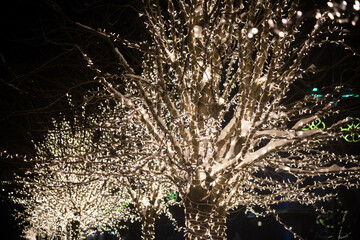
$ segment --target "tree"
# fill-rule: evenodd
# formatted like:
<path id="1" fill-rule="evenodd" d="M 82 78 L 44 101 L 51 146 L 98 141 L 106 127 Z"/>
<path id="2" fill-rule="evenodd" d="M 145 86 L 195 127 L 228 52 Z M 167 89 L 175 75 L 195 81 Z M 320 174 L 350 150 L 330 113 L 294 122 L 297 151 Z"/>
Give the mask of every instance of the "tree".
<path id="1" fill-rule="evenodd" d="M 78 161 L 84 158 L 86 152 L 96 151 L 96 146 L 93 142 L 93 132 L 85 129 L 80 123 L 80 116 L 74 118 L 73 127 L 68 120 L 63 119 L 59 122 L 54 119 L 53 126 L 46 135 L 43 142 L 35 144 L 37 155 L 30 161 L 35 164 L 34 168 L 27 172 L 27 177 L 18 177 L 16 181 L 18 186 L 13 201 L 21 205 L 25 210 L 18 213 L 19 217 L 30 224 L 23 231 L 28 238 L 34 235 L 48 235 L 51 239 L 65 235 L 67 239 L 78 239 L 80 235 L 88 233 L 92 230 L 100 230 L 104 228 L 115 228 L 118 221 L 127 221 L 136 219 L 129 209 L 121 207 L 126 204 L 127 194 L 114 190 L 116 186 L 108 179 L 85 174 L 86 169 L 83 164 L 71 165 L 66 161 Z"/>
<path id="2" fill-rule="evenodd" d="M 107 179 L 115 184 L 114 191 L 122 194 L 123 198 L 126 202 L 126 208 L 131 210 L 132 214 L 141 222 L 142 232 L 142 239 L 155 239 L 155 221 L 161 214 L 165 214 L 172 222 L 176 229 L 181 230 L 167 207 L 170 205 L 176 204 L 176 202 L 166 198 L 175 191 L 174 184 L 167 178 L 161 174 L 147 174 L 150 172 L 161 172 L 163 167 L 159 165 L 158 157 L 154 157 L 154 152 L 158 153 L 161 149 L 160 145 L 149 141 L 148 134 L 137 124 L 133 124 L 139 120 L 135 120 L 139 117 L 130 113 L 132 110 L 127 108 L 121 103 L 115 103 L 112 101 L 106 100 L 98 105 L 98 111 L 101 113 L 95 113 L 90 122 L 88 128 L 96 131 L 96 139 L 93 139 L 98 146 L 97 151 L 88 151 L 84 154 L 88 160 L 85 174 L 95 175 L 102 179 Z M 81 159 L 80 161 L 65 161 L 65 165 L 74 166 L 82 163 Z M 71 155 L 66 157 L 71 159 Z M 60 163 L 64 163 L 63 159 Z"/>
<path id="3" fill-rule="evenodd" d="M 119 213 L 118 208 L 120 208 L 122 199 L 118 196 L 113 196 L 109 186 L 106 186 L 107 183 L 103 181 L 95 181 L 88 183 L 83 182 L 88 181 L 88 177 L 76 177 L 70 174 L 62 174 L 54 174 L 38 175 L 29 179 L 24 179 L 20 182 L 24 185 L 22 190 L 17 192 L 23 196 L 19 197 L 13 199 L 15 203 L 20 204 L 26 210 L 18 213 L 18 217 L 30 225 L 23 227 L 24 235 L 29 239 L 35 239 L 35 236 L 47 236 L 51 239 L 61 238 L 72 239 L 79 239 L 82 234 L 86 235 L 93 231 L 111 228 L 116 226 L 116 221 L 122 219 L 131 218 L 131 213 Z"/>
<path id="4" fill-rule="evenodd" d="M 131 149 L 145 143 L 145 138 L 140 142 L 128 138 L 134 130 L 129 123 L 121 120 L 124 116 L 124 111 L 121 104 L 113 105 L 108 101 L 95 105 L 98 109 L 86 109 L 87 102 L 83 105 L 80 111 L 74 111 L 72 119 L 68 120 L 64 117 L 60 120 L 54 120 L 43 141 L 34 145 L 37 151 L 35 158 L 29 161 L 36 165 L 26 174 L 32 174 L 24 179 L 19 177 L 17 182 L 20 187 L 17 196 L 12 200 L 22 205 L 26 210 L 19 215 L 31 225 L 24 230 L 27 236 L 36 233 L 40 235 L 59 236 L 64 233 L 71 239 L 78 239 L 80 233 L 87 234 L 91 230 L 100 230 L 104 228 L 116 229 L 126 227 L 121 225 L 128 221 L 140 221 L 142 226 L 142 239 L 155 239 L 155 219 L 164 213 L 176 224 L 175 220 L 168 210 L 167 206 L 175 201 L 166 201 L 166 196 L 174 191 L 171 183 L 165 178 L 161 176 L 151 176 L 139 173 L 136 177 L 130 175 L 126 176 L 124 161 L 129 165 L 132 160 Z M 148 157 L 144 154 L 138 154 L 139 158 Z M 146 161 L 142 167 L 151 167 Z M 70 99 L 69 106 L 75 107 Z M 121 160 L 116 156 L 121 155 Z"/>
<path id="5" fill-rule="evenodd" d="M 103 148 L 115 155 L 113 161 L 124 161 L 115 167 L 104 164 L 93 164 L 107 166 L 102 172 L 106 175 L 114 171 L 127 176 L 137 176 L 140 169 L 150 176 L 162 176 L 173 182 L 183 200 L 186 222 L 186 234 L 189 239 L 225 239 L 227 210 L 243 205 L 250 211 L 260 214 L 272 213 L 281 221 L 271 207 L 281 202 L 295 201 L 310 205 L 331 196 L 319 190 L 336 187 L 340 185 L 351 187 L 359 185 L 359 162 L 357 157 L 352 155 L 341 156 L 328 150 L 326 146 L 341 137 L 341 126 L 352 120 L 338 115 L 336 104 L 341 87 L 334 88 L 334 93 L 330 93 L 321 98 L 310 96 L 311 88 L 305 86 L 305 91 L 295 92 L 294 88 L 304 86 L 310 75 L 319 71 L 314 63 L 315 48 L 322 48 L 332 44 L 339 44 L 348 48 L 342 23 L 356 24 L 357 12 L 360 6 L 358 1 L 329 2 L 314 11 L 309 11 L 297 1 L 220 1 L 210 0 L 144 1 L 144 9 L 139 11 L 149 33 L 147 41 L 134 43 L 123 39 L 112 33 L 97 30 L 78 22 L 77 26 L 106 40 L 114 54 L 118 58 L 119 72 L 114 72 L 110 69 L 102 70 L 84 49 L 76 45 L 97 79 L 111 95 L 111 99 L 124 105 L 127 115 L 120 120 L 132 124 L 132 138 L 136 142 L 147 141 L 140 147 L 130 146 L 130 153 L 123 151 L 111 151 L 112 139 Z M 140 51 L 141 72 L 129 62 L 119 50 L 118 42 Z M 319 119 L 330 121 L 330 127 L 306 130 L 306 126 Z M 144 163 L 155 168 L 143 167 Z M 339 121 L 333 121 L 337 115 Z M 132 159 L 129 163 L 123 159 Z"/>
<path id="6" fill-rule="evenodd" d="M 126 207 L 130 208 L 134 208 L 134 213 L 141 222 L 142 232 L 141 239 L 148 240 L 155 239 L 155 220 L 160 217 L 161 214 L 165 214 L 173 223 L 177 230 L 180 230 L 175 219 L 173 217 L 168 208 L 168 205 L 174 204 L 168 196 L 172 193 L 171 186 L 168 181 L 157 178 L 155 179 L 147 179 L 143 177 L 120 177 L 120 179 L 115 180 L 120 191 L 121 191 L 127 194 L 129 203 Z M 170 201 L 165 201 L 167 197 Z"/>
<path id="7" fill-rule="evenodd" d="M 332 205 L 332 209 L 329 210 L 317 216 L 316 223 L 321 226 L 321 230 L 320 234 L 317 234 L 318 239 L 339 239 L 337 240 L 344 239 L 352 239 L 351 232 L 348 215 L 349 211 L 344 209 L 344 205 L 338 195 L 335 197 L 330 199 L 327 203 L 328 205 Z"/>
<path id="8" fill-rule="evenodd" d="M 340 127 L 351 119 L 347 118 L 336 120 L 326 129 L 304 129 L 307 125 L 318 119 L 328 119 L 339 113 L 334 106 L 340 100 L 329 94 L 321 98 L 310 96 L 290 98 L 291 89 L 307 79 L 307 73 L 315 72 L 313 63 L 308 55 L 313 53 L 312 49 L 331 43 L 346 45 L 343 28 L 339 26 L 344 22 L 356 23 L 356 17 L 351 19 L 347 13 L 359 10 L 359 2 L 329 2 L 327 6 L 312 13 L 304 12 L 298 1 L 199 1 L 180 1 L 160 2 L 144 1 L 144 8 L 140 14 L 149 33 L 148 42 L 132 43 L 105 31 L 97 31 L 88 26 L 77 24 L 84 29 L 108 39 L 124 74 L 104 72 L 93 63 L 92 58 L 80 50 L 98 80 L 112 94 L 114 99 L 125 104 L 139 120 L 133 124 L 142 125 L 154 143 L 162 143 L 160 164 L 167 167 L 162 173 L 175 183 L 183 200 L 186 219 L 186 234 L 189 239 L 225 239 L 227 210 L 244 204 L 248 211 L 256 211 L 259 207 L 267 213 L 274 213 L 271 207 L 277 203 L 295 201 L 310 205 L 330 196 L 315 190 L 343 185 L 350 187 L 359 185 L 359 161 L 352 155 L 341 156 L 326 150 L 326 145 L 341 137 Z M 129 47 L 137 49 L 142 55 L 142 72 L 138 75 L 117 48 L 116 41 L 124 43 Z M 154 170 L 149 170 L 150 174 L 161 174 Z M 140 167 L 132 162 L 133 170 Z M 339 93 L 342 88 L 338 87 L 333 90 Z"/>
<path id="9" fill-rule="evenodd" d="M 176 203 L 176 201 L 166 201 L 166 197 L 177 189 L 174 184 L 167 178 L 161 174 L 148 174 L 151 172 L 159 172 L 163 171 L 163 166 L 159 165 L 158 157 L 153 155 L 161 150 L 161 145 L 150 141 L 149 134 L 139 125 L 134 123 L 138 122 L 138 115 L 131 115 L 132 109 L 127 108 L 123 103 L 114 103 L 113 101 L 105 100 L 97 105 L 98 110 L 94 112 L 89 121 L 88 129 L 96 133 L 92 141 L 98 146 L 95 151 L 88 151 L 83 155 L 87 158 L 86 165 L 86 171 L 80 174 L 85 174 L 96 175 L 101 179 L 105 179 L 115 183 L 114 192 L 120 192 L 126 202 L 127 209 L 141 222 L 142 230 L 142 239 L 154 239 L 155 235 L 155 221 L 161 214 L 165 214 L 172 222 L 176 229 L 181 230 L 167 207 Z M 58 163 L 76 167 L 84 162 L 80 160 L 72 161 L 72 155 L 62 156 L 62 160 Z"/>

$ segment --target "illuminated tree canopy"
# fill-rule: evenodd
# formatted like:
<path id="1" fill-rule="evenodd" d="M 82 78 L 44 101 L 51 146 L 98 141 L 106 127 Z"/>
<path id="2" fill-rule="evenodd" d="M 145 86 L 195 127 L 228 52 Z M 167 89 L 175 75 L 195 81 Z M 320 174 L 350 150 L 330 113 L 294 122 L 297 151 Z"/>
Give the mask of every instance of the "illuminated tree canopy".
<path id="1" fill-rule="evenodd" d="M 115 33 L 101 32 L 79 23 L 82 28 L 115 42 L 110 46 L 118 57 L 120 66 L 124 73 L 117 77 L 114 73 L 104 72 L 94 64 L 89 55 L 82 53 L 90 68 L 94 70 L 95 77 L 115 99 L 133 110 L 132 115 L 138 117 L 138 121 L 153 143 L 160 144 L 160 165 L 167 168 L 161 172 L 177 185 L 185 209 L 187 238 L 192 239 L 225 239 L 226 212 L 243 204 L 250 211 L 257 213 L 273 213 L 272 206 L 281 202 L 299 202 L 310 205 L 329 196 L 317 193 L 316 189 L 332 188 L 341 185 L 351 187 L 359 185 L 359 160 L 354 156 L 340 156 L 325 149 L 326 144 L 341 137 L 340 127 L 351 120 L 347 118 L 336 121 L 326 128 L 320 126 L 309 129 L 302 129 L 318 119 L 325 119 L 339 113 L 333 107 L 338 100 L 328 94 L 320 98 L 306 95 L 299 100 L 288 100 L 291 87 L 301 81 L 306 81 L 306 72 L 313 72 L 308 56 L 312 49 L 330 43 L 346 45 L 342 38 L 344 33 L 339 24 L 343 22 L 357 23 L 348 17 L 348 11 L 358 10 L 358 2 L 329 3 L 324 9 L 319 9 L 310 16 L 299 7 L 299 1 L 274 2 L 270 1 L 178 1 L 165 3 L 144 1 L 144 9 L 140 13 L 148 31 L 150 40 L 134 43 L 119 38 Z M 116 46 L 117 41 L 142 53 L 142 71 L 139 75 L 125 59 Z M 134 170 L 142 164 L 128 166 Z M 161 174 L 155 170 L 148 170 L 152 174 Z M 341 86 L 333 90 L 341 92 Z M 263 211 L 257 212 L 258 206 Z"/>
<path id="2" fill-rule="evenodd" d="M 131 150 L 146 141 L 133 141 L 126 131 L 133 131 L 132 127 L 124 121 L 118 122 L 125 112 L 118 106 L 113 106 L 109 109 L 110 102 L 106 100 L 106 104 L 99 104 L 100 115 L 86 116 L 86 104 L 82 109 L 81 114 L 74 113 L 74 118 L 70 121 L 64 118 L 60 121 L 54 120 L 52 126 L 41 143 L 35 144 L 37 152 L 36 157 L 29 161 L 35 163 L 35 167 L 28 172 L 29 177 L 17 179 L 18 186 L 22 186 L 15 195 L 13 201 L 22 205 L 25 209 L 24 213 L 19 213 L 19 217 L 31 224 L 24 231 L 27 236 L 34 239 L 34 235 L 60 236 L 65 235 L 73 239 L 78 239 L 80 233 L 85 235 L 95 230 L 123 228 L 122 224 L 128 221 L 140 221 L 142 226 L 142 239 L 155 239 L 155 220 L 163 213 L 176 225 L 176 221 L 168 210 L 167 205 L 177 203 L 175 198 L 164 200 L 174 191 L 171 182 L 160 175 L 156 176 L 139 173 L 135 176 L 129 175 L 123 162 L 139 161 L 146 155 L 142 154 L 132 157 Z M 142 168 L 149 168 L 153 166 L 145 161 Z M 120 128 L 124 133 L 118 132 Z M 117 156 L 122 156 L 121 160 Z M 74 225 L 78 224 L 74 230 Z"/>
<path id="3" fill-rule="evenodd" d="M 28 238 L 35 239 L 36 235 L 47 235 L 51 237 L 66 235 L 72 239 L 80 238 L 80 234 L 85 234 L 95 230 L 114 227 L 120 220 L 125 221 L 138 219 L 129 209 L 120 207 L 127 202 L 127 193 L 113 190 L 117 187 L 108 179 L 102 179 L 85 173 L 85 164 L 68 164 L 68 161 L 78 161 L 85 158 L 85 154 L 96 151 L 93 141 L 93 132 L 86 130 L 79 125 L 79 119 L 75 118 L 75 128 L 71 126 L 69 121 L 63 120 L 59 122 L 54 120 L 53 129 L 49 130 L 43 142 L 35 144 L 37 155 L 32 161 L 36 164 L 32 171 L 27 173 L 29 176 L 22 178 L 18 177 L 17 184 L 23 188 L 17 189 L 13 201 L 23 206 L 25 210 L 19 213 L 19 217 L 30 225 L 23 230 Z"/>

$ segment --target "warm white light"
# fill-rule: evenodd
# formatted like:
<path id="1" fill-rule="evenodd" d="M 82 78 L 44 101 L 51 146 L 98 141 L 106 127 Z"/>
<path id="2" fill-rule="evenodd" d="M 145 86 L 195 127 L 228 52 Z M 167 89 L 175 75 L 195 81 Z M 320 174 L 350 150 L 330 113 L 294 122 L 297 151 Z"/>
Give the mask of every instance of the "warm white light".
<path id="1" fill-rule="evenodd" d="M 224 98 L 220 97 L 222 98 L 219 98 L 219 105 L 220 105 L 224 104 L 225 100 L 224 102 Z"/>
<path id="2" fill-rule="evenodd" d="M 294 82 L 310 80 L 306 74 L 312 65 L 314 49 L 324 42 L 341 43 L 342 27 L 329 20 L 341 16 L 343 21 L 357 21 L 356 14 L 351 13 L 353 18 L 346 18 L 345 14 L 360 8 L 359 0 L 347 10 L 328 0 L 328 11 L 314 9 L 314 14 L 300 19 L 303 15 L 296 4 L 275 4 L 269 14 L 259 12 L 258 6 L 251 7 L 251 1 L 243 1 L 240 7 L 235 10 L 232 1 L 208 1 L 204 6 L 200 1 L 189 9 L 187 0 L 179 0 L 174 4 L 145 4 L 147 42 L 136 43 L 123 41 L 125 45 L 139 52 L 139 61 L 127 62 L 118 48 L 109 49 L 118 56 L 121 71 L 114 74 L 103 72 L 97 68 L 98 61 L 92 61 L 89 55 L 82 55 L 88 66 L 105 89 L 92 93 L 105 102 L 96 108 L 97 101 L 91 104 L 92 108 L 78 120 L 71 124 L 67 121 L 58 128 L 56 120 L 53 128 L 37 148 L 39 162 L 46 162 L 50 173 L 59 177 L 59 182 L 66 180 L 76 181 L 80 185 L 87 181 L 101 187 L 107 184 L 116 184 L 116 192 L 107 191 L 108 199 L 97 201 L 102 192 L 94 189 L 92 195 L 83 189 L 76 195 L 81 196 L 81 201 L 62 192 L 52 195 L 67 199 L 60 203 L 42 204 L 35 209 L 45 209 L 45 205 L 61 220 L 75 216 L 70 202 L 74 201 L 77 208 L 114 205 L 119 202 L 131 204 L 131 220 L 153 220 L 162 213 L 168 214 L 166 196 L 173 190 L 179 193 L 185 214 L 186 239 L 226 239 L 226 214 L 218 215 L 220 206 L 222 213 L 243 206 L 258 216 L 272 214 L 280 222 L 276 212 L 271 208 L 278 203 L 288 201 L 310 204 L 324 200 L 329 197 L 322 189 L 340 186 L 350 187 L 359 186 L 360 164 L 356 156 L 333 154 L 326 144 L 342 135 L 337 131 L 345 121 L 333 123 L 338 117 L 332 98 L 318 98 L 301 89 L 296 94 L 296 99 L 287 99 L 293 92 Z M 319 129 L 316 122 L 317 114 L 333 125 Z M 48 224 L 37 217 L 39 225 L 54 226 L 54 218 L 46 215 Z M 48 192 L 37 194 L 37 202 L 49 202 Z M 111 223 L 114 218 L 97 211 L 91 216 L 103 217 Z M 111 40 L 118 35 L 101 31 L 102 36 Z M 117 212 L 121 222 L 125 217 L 126 207 Z M 69 170 L 78 172 L 78 178 L 68 177 Z M 146 233 L 152 237 L 153 222 Z M 38 163 L 36 170 L 43 171 L 42 165 Z M 146 213 L 158 214 L 148 219 Z M 40 178 L 38 182 L 47 183 L 46 178 Z M 85 27 L 93 33 L 98 30 Z M 112 199 L 117 193 L 120 199 Z M 82 121 L 86 121 L 86 126 L 80 125 Z M 76 129 L 87 129 L 84 133 Z M 87 224 L 93 223 L 85 218 Z M 84 207 L 83 202 L 90 203 Z"/>
<path id="3" fill-rule="evenodd" d="M 243 120 L 241 122 L 241 136 L 246 136 L 251 127 L 252 123 L 251 121 Z"/>
<path id="4" fill-rule="evenodd" d="M 315 15 L 316 20 L 317 19 L 320 19 L 322 15 L 320 12 L 317 12 Z"/>
<path id="5" fill-rule="evenodd" d="M 353 6 L 353 8 L 357 11 L 359 11 L 360 9 L 360 2 L 357 0 L 356 0 Z"/>
<path id="6" fill-rule="evenodd" d="M 211 76 L 211 68 L 209 67 L 207 67 L 203 74 L 203 81 L 204 83 L 209 81 Z"/>
<path id="7" fill-rule="evenodd" d="M 274 21 L 271 19 L 270 20 L 269 18 L 268 23 L 271 29 L 272 28 L 276 25 L 275 24 Z"/>
<path id="8" fill-rule="evenodd" d="M 149 206 L 150 204 L 149 199 L 145 196 L 143 196 L 141 203 L 145 206 Z"/>
<path id="9" fill-rule="evenodd" d="M 205 180 L 206 178 L 206 173 L 202 171 L 200 171 L 199 176 L 200 174 L 199 178 L 200 176 L 200 180 Z"/>
<path id="10" fill-rule="evenodd" d="M 196 38 L 200 38 L 202 35 L 202 27 L 198 25 L 195 25 L 193 29 L 195 39 Z"/>

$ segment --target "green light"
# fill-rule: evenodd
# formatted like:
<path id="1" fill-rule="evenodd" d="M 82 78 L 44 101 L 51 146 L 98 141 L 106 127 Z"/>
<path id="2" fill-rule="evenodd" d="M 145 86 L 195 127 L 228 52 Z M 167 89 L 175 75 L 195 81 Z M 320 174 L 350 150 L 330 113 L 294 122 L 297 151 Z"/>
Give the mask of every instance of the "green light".
<path id="1" fill-rule="evenodd" d="M 120 205 L 123 207 L 128 207 L 129 205 L 129 203 L 125 203 Z"/>
<path id="2" fill-rule="evenodd" d="M 318 91 L 318 88 L 313 88 L 312 91 L 314 92 Z"/>
<path id="3" fill-rule="evenodd" d="M 124 203 L 120 205 L 120 208 L 117 208 L 115 211 L 119 213 L 120 213 L 124 210 L 122 209 L 125 208 L 129 206 L 129 203 Z"/>
<path id="4" fill-rule="evenodd" d="M 347 127 L 341 128 L 342 133 L 343 132 L 347 132 L 343 135 L 343 137 L 347 142 L 360 142 L 360 118 L 354 118 L 350 117 L 353 121 L 351 123 L 347 124 Z"/>
<path id="5" fill-rule="evenodd" d="M 172 192 L 166 196 L 166 200 L 168 201 L 172 201 L 172 200 L 176 201 L 178 198 L 178 193 L 174 191 Z"/>
<path id="6" fill-rule="evenodd" d="M 317 119 L 307 125 L 307 126 L 303 128 L 301 129 L 305 131 L 307 130 L 320 129 L 324 130 L 326 127 L 325 123 L 321 120 L 319 119 Z"/>

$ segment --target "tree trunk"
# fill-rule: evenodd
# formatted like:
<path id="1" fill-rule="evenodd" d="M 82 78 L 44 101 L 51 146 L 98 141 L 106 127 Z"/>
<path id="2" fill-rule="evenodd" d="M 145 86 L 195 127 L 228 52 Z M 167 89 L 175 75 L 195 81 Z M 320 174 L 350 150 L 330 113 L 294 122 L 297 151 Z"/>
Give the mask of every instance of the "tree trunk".
<path id="1" fill-rule="evenodd" d="M 142 225 L 142 239 L 145 240 L 151 240 L 155 239 L 155 211 L 152 209 L 151 209 L 147 211 L 146 212 L 145 216 L 143 216 Z"/>
<path id="2" fill-rule="evenodd" d="M 186 233 L 187 239 L 192 240 L 222 240 L 226 239 L 226 211 L 224 207 L 220 206 L 219 201 L 220 197 L 213 194 L 209 194 L 209 191 L 199 185 L 193 185 L 190 190 L 189 194 L 184 198 Z"/>
<path id="3" fill-rule="evenodd" d="M 80 237 L 80 222 L 76 220 L 71 220 L 68 225 L 67 228 L 67 239 L 72 240 L 78 240 Z"/>

